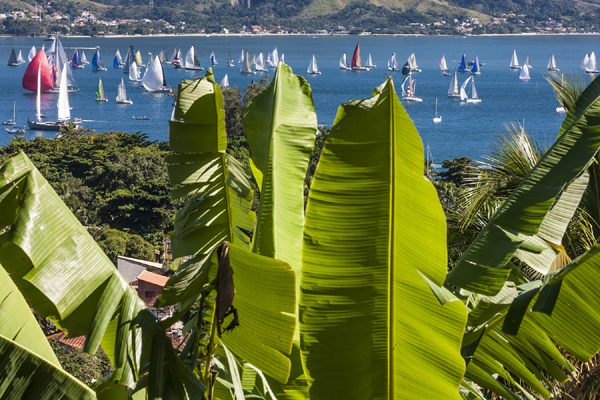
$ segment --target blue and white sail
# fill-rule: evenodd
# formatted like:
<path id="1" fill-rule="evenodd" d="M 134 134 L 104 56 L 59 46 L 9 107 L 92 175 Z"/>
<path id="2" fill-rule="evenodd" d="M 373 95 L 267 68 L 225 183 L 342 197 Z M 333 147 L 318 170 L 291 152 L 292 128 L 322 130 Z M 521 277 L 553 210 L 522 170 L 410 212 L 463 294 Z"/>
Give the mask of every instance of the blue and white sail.
<path id="1" fill-rule="evenodd" d="M 466 52 L 464 52 L 459 66 L 458 69 L 459 72 L 463 72 L 468 70 L 466 56 Z"/>
<path id="2" fill-rule="evenodd" d="M 481 74 L 480 69 L 479 61 L 478 60 L 478 56 L 476 56 L 473 64 L 473 68 L 471 70 L 471 74 L 476 75 Z"/>

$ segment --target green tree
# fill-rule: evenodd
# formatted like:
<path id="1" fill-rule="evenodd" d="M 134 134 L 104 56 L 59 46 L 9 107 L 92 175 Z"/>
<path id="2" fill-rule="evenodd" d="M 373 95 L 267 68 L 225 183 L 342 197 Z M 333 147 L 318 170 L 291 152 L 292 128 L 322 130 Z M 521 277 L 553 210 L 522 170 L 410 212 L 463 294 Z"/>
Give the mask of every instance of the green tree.
<path id="1" fill-rule="evenodd" d="M 109 229 L 104 231 L 95 238 L 100 247 L 115 264 L 118 256 L 123 256 L 135 258 L 148 261 L 155 261 L 154 249 L 152 245 L 146 241 L 139 235 L 131 234 L 114 229 Z"/>

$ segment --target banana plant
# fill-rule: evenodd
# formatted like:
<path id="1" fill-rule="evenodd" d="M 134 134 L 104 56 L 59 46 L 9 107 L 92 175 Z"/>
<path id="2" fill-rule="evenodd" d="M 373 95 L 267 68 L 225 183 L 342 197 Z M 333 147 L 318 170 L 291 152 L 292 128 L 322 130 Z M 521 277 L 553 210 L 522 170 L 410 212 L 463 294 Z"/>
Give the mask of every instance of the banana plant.
<path id="1" fill-rule="evenodd" d="M 149 398 L 201 398 L 204 392 L 203 384 L 190 373 L 186 373 L 184 365 L 174 352 L 156 316 L 150 312 L 103 252 L 23 152 L 8 159 L 0 169 L 0 229 L 0 268 L 14 285 L 13 292 L 17 290 L 40 316 L 51 320 L 71 337 L 86 335 L 84 351 L 95 352 L 101 343 L 115 368 L 109 382 L 98 386 L 103 398 L 110 398 L 109 393 L 120 396 L 147 388 Z M 17 349 L 14 335 L 7 333 L 0 357 L 6 361 L 0 386 L 7 385 L 17 377 L 20 382 L 35 381 L 49 371 L 50 365 L 43 366 L 41 361 L 35 361 L 40 368 L 38 377 L 34 368 L 22 369 L 15 357 L 33 362 L 33 355 L 45 360 L 59 371 L 48 380 L 62 379 L 72 396 L 78 389 L 83 397 L 91 395 L 87 391 L 83 391 L 68 378 L 44 348 L 31 347 L 31 353 L 25 356 L 26 348 Z M 3 314 L 2 325 L 23 326 L 23 305 L 18 312 Z M 31 345 L 40 341 L 40 337 L 31 339 Z"/>
<path id="2" fill-rule="evenodd" d="M 460 347 L 467 316 L 465 306 L 442 289 L 447 266 L 445 218 L 434 187 L 423 175 L 424 153 L 421 139 L 397 96 L 391 78 L 374 91 L 372 98 L 344 103 L 340 108 L 323 150 L 309 194 L 303 240 L 300 310 L 300 332 L 304 365 L 310 386 L 310 399 L 409 399 L 417 397 L 431 399 L 460 399 L 458 388 L 464 373 L 465 364 L 460 354 Z"/>

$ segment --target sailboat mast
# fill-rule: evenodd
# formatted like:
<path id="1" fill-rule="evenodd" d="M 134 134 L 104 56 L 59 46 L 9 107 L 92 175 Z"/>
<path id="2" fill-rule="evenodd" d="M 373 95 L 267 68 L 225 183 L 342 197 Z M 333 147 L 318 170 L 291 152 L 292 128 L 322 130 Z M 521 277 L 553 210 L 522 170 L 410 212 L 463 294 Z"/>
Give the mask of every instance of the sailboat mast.
<path id="1" fill-rule="evenodd" d="M 37 89 L 36 106 L 36 117 L 38 122 L 41 122 L 41 64 L 40 62 L 38 69 Z"/>

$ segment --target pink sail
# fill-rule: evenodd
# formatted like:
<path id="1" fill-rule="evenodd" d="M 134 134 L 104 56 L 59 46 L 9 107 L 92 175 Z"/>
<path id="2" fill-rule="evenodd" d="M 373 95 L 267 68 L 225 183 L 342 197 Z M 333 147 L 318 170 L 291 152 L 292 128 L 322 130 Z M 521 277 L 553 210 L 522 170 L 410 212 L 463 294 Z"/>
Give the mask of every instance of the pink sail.
<path id="1" fill-rule="evenodd" d="M 24 74 L 22 81 L 23 88 L 32 92 L 37 92 L 38 76 L 38 70 L 40 71 L 41 77 L 41 91 L 45 91 L 51 89 L 53 86 L 51 73 L 47 58 L 44 50 L 42 48 L 35 56 L 29 64 Z"/>

